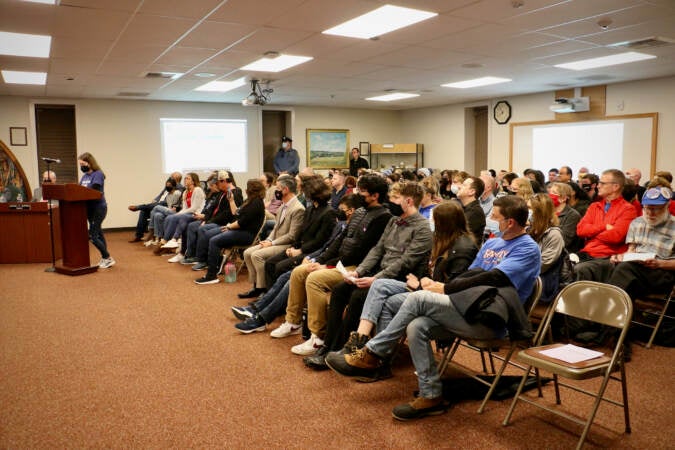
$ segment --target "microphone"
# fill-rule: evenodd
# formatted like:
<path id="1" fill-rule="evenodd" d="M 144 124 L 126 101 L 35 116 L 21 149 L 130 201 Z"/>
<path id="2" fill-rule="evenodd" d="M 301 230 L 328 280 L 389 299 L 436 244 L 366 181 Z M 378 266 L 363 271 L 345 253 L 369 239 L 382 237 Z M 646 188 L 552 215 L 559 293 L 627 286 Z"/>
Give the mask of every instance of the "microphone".
<path id="1" fill-rule="evenodd" d="M 41 159 L 46 162 L 49 163 L 57 163 L 57 164 L 61 163 L 61 160 L 56 158 L 42 157 Z"/>

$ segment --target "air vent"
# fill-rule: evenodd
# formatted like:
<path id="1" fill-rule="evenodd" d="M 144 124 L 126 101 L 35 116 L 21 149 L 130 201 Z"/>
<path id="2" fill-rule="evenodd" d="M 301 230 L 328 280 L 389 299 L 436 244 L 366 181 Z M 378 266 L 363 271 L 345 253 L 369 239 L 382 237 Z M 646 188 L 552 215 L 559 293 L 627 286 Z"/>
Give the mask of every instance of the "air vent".
<path id="1" fill-rule="evenodd" d="M 621 42 L 609 45 L 609 47 L 618 47 L 630 49 L 640 49 L 660 47 L 671 45 L 675 42 L 675 40 L 667 38 L 661 37 L 651 37 L 630 41 Z"/>
<path id="2" fill-rule="evenodd" d="M 591 75 L 582 77 L 578 77 L 575 79 L 582 81 L 608 81 L 614 79 L 614 77 L 613 76 L 598 74 L 600 75 Z"/>
<path id="3" fill-rule="evenodd" d="M 183 73 L 167 72 L 147 72 L 143 77 L 147 79 L 175 79 L 183 75 Z"/>
<path id="4" fill-rule="evenodd" d="M 552 87 L 559 88 L 563 88 L 571 86 L 573 86 L 573 84 L 569 83 L 549 83 L 548 85 Z"/>
<path id="5" fill-rule="evenodd" d="M 146 97 L 150 95 L 150 93 L 148 92 L 120 92 L 116 95 L 118 96 L 125 97 Z"/>

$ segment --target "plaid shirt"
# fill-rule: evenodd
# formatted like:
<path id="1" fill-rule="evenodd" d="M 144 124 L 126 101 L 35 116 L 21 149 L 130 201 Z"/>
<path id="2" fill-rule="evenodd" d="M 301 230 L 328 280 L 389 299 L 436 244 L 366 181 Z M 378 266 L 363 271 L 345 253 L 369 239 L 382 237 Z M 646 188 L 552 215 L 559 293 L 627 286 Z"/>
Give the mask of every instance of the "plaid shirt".
<path id="1" fill-rule="evenodd" d="M 675 218 L 670 214 L 668 220 L 664 223 L 655 227 L 649 226 L 643 217 L 638 217 L 631 222 L 626 238 L 626 244 L 635 244 L 635 252 L 642 253 L 656 253 L 661 259 L 671 259 L 675 257 Z"/>

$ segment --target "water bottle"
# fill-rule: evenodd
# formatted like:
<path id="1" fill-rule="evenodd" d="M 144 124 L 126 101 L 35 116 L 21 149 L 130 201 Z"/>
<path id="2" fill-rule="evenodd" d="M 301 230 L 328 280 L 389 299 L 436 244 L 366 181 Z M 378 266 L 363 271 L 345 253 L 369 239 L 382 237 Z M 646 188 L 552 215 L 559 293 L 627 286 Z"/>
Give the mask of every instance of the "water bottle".
<path id="1" fill-rule="evenodd" d="M 236 269 L 235 265 L 231 262 L 227 262 L 225 265 L 224 271 L 225 275 L 224 274 L 224 279 L 226 283 L 235 283 L 236 281 L 237 276 Z"/>
<path id="2" fill-rule="evenodd" d="M 23 202 L 23 196 L 20 192 L 17 196 L 16 201 L 19 202 Z"/>

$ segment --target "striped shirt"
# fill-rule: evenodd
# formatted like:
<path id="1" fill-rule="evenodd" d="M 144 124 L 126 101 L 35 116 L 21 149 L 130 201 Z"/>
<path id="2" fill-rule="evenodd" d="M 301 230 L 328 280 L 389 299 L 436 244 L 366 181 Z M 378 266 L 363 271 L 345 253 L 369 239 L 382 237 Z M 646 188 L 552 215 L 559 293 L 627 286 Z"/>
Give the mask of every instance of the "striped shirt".
<path id="1" fill-rule="evenodd" d="M 626 238 L 626 244 L 635 244 L 635 252 L 642 253 L 656 253 L 659 258 L 666 259 L 675 258 L 675 216 L 669 215 L 668 220 L 664 223 L 655 227 L 648 225 L 643 217 L 638 217 L 631 222 Z"/>

